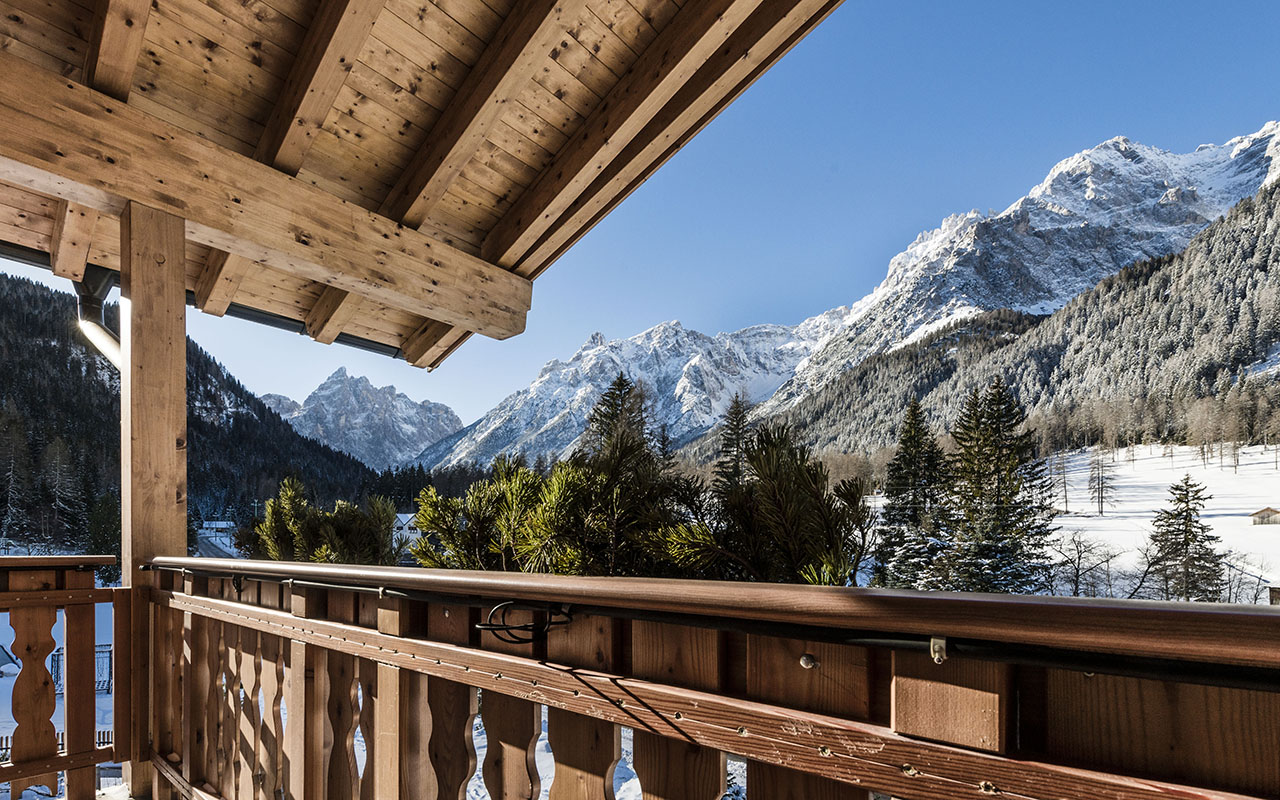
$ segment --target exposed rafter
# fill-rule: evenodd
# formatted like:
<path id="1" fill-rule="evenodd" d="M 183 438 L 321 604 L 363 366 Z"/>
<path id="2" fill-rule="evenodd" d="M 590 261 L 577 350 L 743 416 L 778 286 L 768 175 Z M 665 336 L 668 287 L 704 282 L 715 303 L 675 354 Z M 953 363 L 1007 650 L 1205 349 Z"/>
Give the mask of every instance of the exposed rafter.
<path id="1" fill-rule="evenodd" d="M 314 186 L 235 153 L 7 53 L 0 53 L 0 69 L 7 77 L 0 85 L 0 179 L 118 216 L 130 199 L 185 217 L 188 239 L 399 308 L 501 339 L 522 332 L 531 297 L 530 282 L 471 255 L 343 201 Z"/>
<path id="2" fill-rule="evenodd" d="M 317 341 L 326 344 L 333 343 L 346 324 L 351 321 L 359 307 L 360 298 L 355 295 L 328 285 L 304 319 L 308 334 Z"/>
<path id="3" fill-rule="evenodd" d="M 298 173 L 316 131 L 320 128 L 372 28 L 386 0 L 323 0 L 311 24 L 255 153 L 256 158 L 290 174 Z"/>
<path id="4" fill-rule="evenodd" d="M 643 128 L 760 4 L 762 0 L 704 0 L 686 4 L 634 63 L 540 176 L 518 199 L 487 236 L 482 249 L 484 259 L 505 267 L 513 267 L 558 219 L 571 203 Z"/>
<path id="5" fill-rule="evenodd" d="M 416 331 L 406 338 L 401 347 L 401 351 L 404 357 L 410 364 L 420 367 L 428 367 L 438 355 L 438 348 L 443 339 L 447 338 L 454 329 L 449 325 L 431 320 L 426 320 Z"/>
<path id="6" fill-rule="evenodd" d="M 196 304 L 203 312 L 216 316 L 223 316 L 229 307 L 242 281 L 252 264 L 248 259 L 216 249 L 210 249 L 196 288 Z"/>
<path id="7" fill-rule="evenodd" d="M 428 139 L 388 195 L 381 208 L 383 214 L 414 228 L 421 227 L 432 210 L 480 147 L 506 109 L 534 77 L 538 68 L 565 33 L 567 25 L 578 18 L 586 8 L 586 0 L 520 0 L 509 13 L 496 36 L 470 71 L 451 104 L 432 128 Z"/>
<path id="8" fill-rule="evenodd" d="M 92 238 L 99 215 L 94 209 L 75 203 L 60 201 L 55 212 L 50 252 L 51 267 L 55 275 L 77 281 L 84 278 Z"/>
<path id="9" fill-rule="evenodd" d="M 98 0 L 84 68 L 84 83 L 121 101 L 127 101 L 131 88 L 135 69 L 141 49 L 151 8 L 151 0 Z"/>

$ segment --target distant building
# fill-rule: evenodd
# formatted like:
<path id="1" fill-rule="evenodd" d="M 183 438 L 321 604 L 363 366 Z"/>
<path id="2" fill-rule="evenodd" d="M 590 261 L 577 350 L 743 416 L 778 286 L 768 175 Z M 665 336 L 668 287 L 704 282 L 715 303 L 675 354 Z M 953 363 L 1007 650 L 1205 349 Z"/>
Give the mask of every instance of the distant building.
<path id="1" fill-rule="evenodd" d="M 207 534 L 222 533 L 229 533 L 235 529 L 235 523 L 223 520 L 206 520 L 201 523 L 200 531 Z"/>
<path id="2" fill-rule="evenodd" d="M 1280 510 L 1271 507 L 1267 507 L 1251 514 L 1252 524 L 1257 525 L 1280 525 Z"/>
<path id="3" fill-rule="evenodd" d="M 393 532 L 397 535 L 407 536 L 411 538 L 417 538 L 420 533 L 414 522 L 415 515 L 406 513 L 396 514 L 396 519 Z"/>

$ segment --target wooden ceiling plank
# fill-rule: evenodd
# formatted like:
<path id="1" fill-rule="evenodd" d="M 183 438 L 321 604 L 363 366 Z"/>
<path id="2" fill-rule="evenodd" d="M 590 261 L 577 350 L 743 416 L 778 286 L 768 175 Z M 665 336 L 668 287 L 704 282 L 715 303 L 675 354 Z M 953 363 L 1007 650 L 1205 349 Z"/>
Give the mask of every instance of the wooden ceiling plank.
<path id="1" fill-rule="evenodd" d="M 151 7 L 151 0 L 98 0 L 93 29 L 89 39 L 89 46 L 84 69 L 84 83 L 120 101 L 127 101 L 133 80 L 133 74 L 143 43 Z"/>
<path id="2" fill-rule="evenodd" d="M 216 316 L 223 316 L 232 302 L 252 263 L 249 259 L 230 254 L 225 251 L 214 248 L 209 251 L 196 288 L 197 307 L 203 312 Z"/>
<path id="3" fill-rule="evenodd" d="M 384 0 L 322 0 L 321 6 L 306 36 L 255 154 L 258 159 L 290 174 L 298 173 L 315 133 L 323 124 L 335 99 L 383 7 Z"/>
<path id="4" fill-rule="evenodd" d="M 332 286 L 327 286 L 305 317 L 305 324 L 308 334 L 319 343 L 332 344 L 343 329 L 354 317 L 360 305 L 360 300 L 358 296 Z"/>
<path id="5" fill-rule="evenodd" d="M 585 10 L 585 0 L 520 0 L 467 76 L 454 99 L 431 130 L 427 145 L 418 152 L 382 205 L 381 212 L 414 228 L 420 227 L 468 162 L 476 153 L 509 104 L 522 92 L 567 28 Z"/>
<path id="6" fill-rule="evenodd" d="M 688 82 L 642 132 L 570 206 L 568 210 L 515 268 L 517 273 L 534 279 L 720 112 L 838 6 L 842 0 L 787 0 L 763 4 Z"/>
<path id="7" fill-rule="evenodd" d="M 487 237 L 482 252 L 487 260 L 507 268 L 516 264 L 607 165 L 622 151 L 758 6 L 762 0 L 706 0 L 683 8 L 629 69 L 541 176 L 518 200 Z"/>
<path id="8" fill-rule="evenodd" d="M 364 211 L 298 179 L 234 153 L 83 86 L 62 79 L 7 53 L 0 52 L 0 70 L 8 79 L 0 84 L 0 180 L 116 215 L 132 200 L 185 217 L 188 238 L 308 279 L 350 291 L 396 307 L 499 339 L 521 333 L 532 295 L 529 281 L 372 212 Z"/>
<path id="9" fill-rule="evenodd" d="M 77 203 L 60 201 L 54 215 L 54 224 L 50 242 L 50 254 L 52 270 L 57 276 L 80 282 L 84 277 L 94 231 L 99 215 L 97 211 Z"/>

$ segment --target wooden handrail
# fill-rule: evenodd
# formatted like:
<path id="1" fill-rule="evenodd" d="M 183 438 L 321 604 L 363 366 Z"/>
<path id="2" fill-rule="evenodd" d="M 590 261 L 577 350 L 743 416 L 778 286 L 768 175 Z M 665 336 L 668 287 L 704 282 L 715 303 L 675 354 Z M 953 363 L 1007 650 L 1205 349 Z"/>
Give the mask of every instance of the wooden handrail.
<path id="1" fill-rule="evenodd" d="M 1280 607 L 911 591 L 666 579 L 577 577 L 521 573 L 437 570 L 245 560 L 163 557 L 149 562 L 155 568 L 258 579 L 305 581 L 371 589 L 392 589 L 471 601 L 517 601 L 561 604 L 598 610 L 683 615 L 902 635 L 947 637 L 1128 656 L 1280 669 Z"/>
<path id="2" fill-rule="evenodd" d="M 118 562 L 115 556 L 105 555 L 43 555 L 39 556 L 0 556 L 0 570 L 7 571 L 29 569 L 55 569 L 59 570 L 74 569 L 85 569 L 101 566 L 113 565 Z"/>

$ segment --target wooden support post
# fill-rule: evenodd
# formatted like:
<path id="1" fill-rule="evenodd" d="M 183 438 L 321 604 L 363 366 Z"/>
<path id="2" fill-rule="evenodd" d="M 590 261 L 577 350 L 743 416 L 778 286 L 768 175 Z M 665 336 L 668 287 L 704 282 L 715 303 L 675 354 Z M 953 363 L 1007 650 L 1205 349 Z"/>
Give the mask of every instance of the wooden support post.
<path id="1" fill-rule="evenodd" d="M 475 687 L 432 677 L 427 685 L 432 724 L 428 748 L 435 784 L 424 788 L 423 797 L 437 797 L 441 800 L 464 800 L 468 783 L 475 771 L 476 757 L 472 735 L 472 726 L 478 710 L 478 696 Z M 428 609 L 428 633 L 431 640 L 463 645 L 473 644 L 475 616 L 472 609 L 465 606 L 433 604 Z"/>
<path id="2" fill-rule="evenodd" d="M 290 640 L 288 667 L 285 673 L 285 703 L 287 711 L 284 734 L 285 778 L 285 797 L 289 800 L 299 800 L 323 796 L 326 776 L 325 706 L 327 702 L 328 668 L 323 651 L 297 640 Z M 290 594 L 290 611 L 295 617 L 312 618 L 323 616 L 325 608 L 324 595 L 318 591 L 294 588 Z"/>
<path id="3" fill-rule="evenodd" d="M 122 579 L 125 587 L 144 589 L 152 585 L 153 575 L 140 569 L 151 557 L 186 553 L 186 351 L 185 328 L 185 245 L 184 220 L 171 214 L 130 201 L 121 216 L 121 329 L 123 364 L 121 373 L 122 537 Z M 124 763 L 124 779 L 134 797 L 148 796 L 151 782 L 149 714 L 145 707 L 148 693 L 149 603 L 133 601 L 131 630 L 132 670 L 124 678 L 132 682 L 134 759 Z"/>
<path id="4" fill-rule="evenodd" d="M 567 710 L 548 707 L 548 736 L 555 763 L 555 778 L 550 788 L 549 800 L 612 800 L 614 771 L 621 755 L 621 729 L 611 722 L 573 713 Z M 624 625 L 623 621 L 609 617 L 576 616 L 569 625 L 551 628 L 547 638 L 548 660 L 554 663 L 596 671 L 618 672 L 621 665 Z"/>
<path id="5" fill-rule="evenodd" d="M 535 761 L 537 740 L 541 732 L 542 708 L 540 704 L 508 695 L 484 693 L 481 711 L 487 738 L 487 749 L 483 767 L 484 782 L 490 796 L 496 800 L 524 800 L 540 797 L 540 781 Z M 485 650 L 537 658 L 544 654 L 536 652 L 540 643 L 520 644 L 504 641 L 485 631 L 480 639 Z M 534 611 L 510 611 L 502 619 L 513 624 L 525 624 L 534 621 Z"/>
<path id="6" fill-rule="evenodd" d="M 1008 751 L 1010 741 L 1013 695 L 1012 672 L 1009 664 L 950 657 L 938 665 L 928 654 L 904 651 L 893 651 L 892 728 L 899 733 L 1002 754 Z"/>

